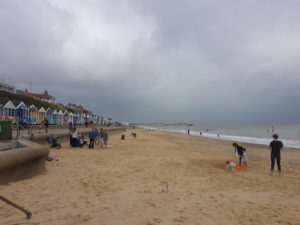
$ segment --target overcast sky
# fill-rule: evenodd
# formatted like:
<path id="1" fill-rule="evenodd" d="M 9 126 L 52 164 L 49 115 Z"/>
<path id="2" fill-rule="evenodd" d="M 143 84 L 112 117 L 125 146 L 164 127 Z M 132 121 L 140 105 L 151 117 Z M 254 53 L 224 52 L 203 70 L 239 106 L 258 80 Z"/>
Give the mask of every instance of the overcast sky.
<path id="1" fill-rule="evenodd" d="M 33 92 L 40 92 L 46 89 L 61 103 L 74 102 L 107 117 L 111 117 L 115 120 L 133 122 L 188 122 L 206 125 L 271 124 L 300 124 L 300 1 L 296 0 L 156 0 L 6 0 L 0 0 L 0 78 L 14 82 L 19 90 L 28 88 Z"/>

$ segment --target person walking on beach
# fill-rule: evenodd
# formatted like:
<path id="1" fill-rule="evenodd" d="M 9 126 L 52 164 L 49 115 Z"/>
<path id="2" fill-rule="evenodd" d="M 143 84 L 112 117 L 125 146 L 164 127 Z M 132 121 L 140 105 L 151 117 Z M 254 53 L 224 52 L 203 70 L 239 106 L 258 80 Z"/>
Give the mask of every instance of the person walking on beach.
<path id="1" fill-rule="evenodd" d="M 273 136 L 274 140 L 270 142 L 271 156 L 271 175 L 273 175 L 274 168 L 275 164 L 275 159 L 277 164 L 279 174 L 280 176 L 281 170 L 281 149 L 283 148 L 283 144 L 282 142 L 278 140 L 278 136 L 277 134 L 273 134 Z"/>
<path id="2" fill-rule="evenodd" d="M 93 128 L 89 131 L 88 135 L 89 134 L 90 143 L 89 144 L 89 148 L 92 149 L 94 148 L 94 144 L 96 136 L 97 136 L 97 131 L 96 133 L 95 128 Z"/>
<path id="3" fill-rule="evenodd" d="M 239 166 L 241 166 L 241 164 L 245 148 L 241 146 L 236 143 L 234 143 L 232 144 L 235 149 L 235 153 L 236 155 L 239 159 Z"/>
<path id="4" fill-rule="evenodd" d="M 101 128 L 99 133 L 99 137 L 100 147 L 103 148 L 104 142 L 104 132 L 103 128 Z"/>
<path id="5" fill-rule="evenodd" d="M 43 118 L 45 119 L 41 122 L 41 126 L 42 124 L 45 128 L 45 133 L 48 133 L 48 130 L 49 122 L 47 118 Z"/>
<path id="6" fill-rule="evenodd" d="M 108 135 L 107 131 L 103 131 L 103 137 L 104 145 L 107 149 L 108 145 L 107 146 L 108 139 Z"/>
<path id="7" fill-rule="evenodd" d="M 190 135 L 190 130 L 188 129 L 187 133 L 188 131 L 188 135 Z"/>

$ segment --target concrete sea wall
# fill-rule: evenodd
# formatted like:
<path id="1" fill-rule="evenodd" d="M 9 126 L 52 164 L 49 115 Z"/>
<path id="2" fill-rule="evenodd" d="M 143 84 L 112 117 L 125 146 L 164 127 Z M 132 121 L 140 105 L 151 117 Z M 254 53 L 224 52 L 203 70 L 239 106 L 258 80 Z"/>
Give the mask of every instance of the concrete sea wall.
<path id="1" fill-rule="evenodd" d="M 46 159 L 49 153 L 49 147 L 47 146 L 40 145 L 36 143 L 26 140 L 19 140 L 25 147 L 0 152 L 0 184 L 6 184 L 10 182 L 22 179 L 25 179 L 41 173 L 46 170 L 45 163 Z"/>

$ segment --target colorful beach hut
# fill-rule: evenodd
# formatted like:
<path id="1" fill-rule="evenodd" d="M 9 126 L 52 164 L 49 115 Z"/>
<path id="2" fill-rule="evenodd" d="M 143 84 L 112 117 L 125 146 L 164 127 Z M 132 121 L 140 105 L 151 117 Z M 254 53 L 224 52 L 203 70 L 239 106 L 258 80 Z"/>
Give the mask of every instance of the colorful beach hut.
<path id="1" fill-rule="evenodd" d="M 101 126 L 104 125 L 104 119 L 101 115 L 100 120 L 100 124 Z"/>
<path id="2" fill-rule="evenodd" d="M 96 124 L 99 125 L 100 123 L 100 116 L 97 115 L 96 118 Z"/>
<path id="3" fill-rule="evenodd" d="M 29 123 L 30 125 L 35 124 L 37 123 L 38 113 L 38 109 L 33 105 L 32 104 L 29 108 Z"/>
<path id="4" fill-rule="evenodd" d="M 85 120 L 85 114 L 83 113 L 81 113 L 81 118 L 80 116 L 81 124 L 84 124 Z"/>
<path id="5" fill-rule="evenodd" d="M 37 123 L 39 124 L 45 119 L 46 115 L 46 111 L 44 107 L 42 107 L 38 110 Z"/>
<path id="6" fill-rule="evenodd" d="M 68 111 L 64 111 L 63 115 L 64 113 L 63 120 L 63 124 L 68 124 L 69 122 L 69 112 Z"/>
<path id="7" fill-rule="evenodd" d="M 96 124 L 96 115 L 93 114 L 91 119 L 94 125 Z"/>
<path id="8" fill-rule="evenodd" d="M 70 112 L 69 115 L 69 123 L 75 124 L 72 122 L 74 122 L 73 119 L 74 117 L 72 112 Z"/>
<path id="9" fill-rule="evenodd" d="M 53 115 L 53 111 L 49 106 L 45 112 L 45 116 L 47 119 L 49 124 L 54 124 Z"/>
<path id="10" fill-rule="evenodd" d="M 7 101 L 9 102 L 3 102 L 1 109 L 2 113 L 1 113 L 3 117 L 4 120 L 13 120 L 14 123 L 15 121 L 16 106 L 15 106 L 12 101 Z"/>
<path id="11" fill-rule="evenodd" d="M 58 114 L 58 123 L 59 125 L 63 125 L 64 123 L 64 114 L 61 109 L 60 111 L 59 109 Z"/>
<path id="12" fill-rule="evenodd" d="M 77 114 L 75 113 L 73 113 L 73 122 L 72 122 L 75 126 L 77 123 Z"/>
<path id="13" fill-rule="evenodd" d="M 58 112 L 55 108 L 55 110 L 53 110 L 53 124 L 57 124 L 55 125 L 59 124 L 58 121 Z"/>
<path id="14" fill-rule="evenodd" d="M 28 107 L 23 103 L 25 102 L 21 102 L 17 105 L 16 110 L 16 120 L 20 122 L 21 124 L 24 123 L 28 123 L 29 117 L 29 111 Z"/>
<path id="15" fill-rule="evenodd" d="M 88 118 L 86 113 L 84 113 L 83 116 L 83 124 L 88 123 Z"/>
<path id="16" fill-rule="evenodd" d="M 76 124 L 81 124 L 81 113 L 78 112 L 76 115 Z"/>

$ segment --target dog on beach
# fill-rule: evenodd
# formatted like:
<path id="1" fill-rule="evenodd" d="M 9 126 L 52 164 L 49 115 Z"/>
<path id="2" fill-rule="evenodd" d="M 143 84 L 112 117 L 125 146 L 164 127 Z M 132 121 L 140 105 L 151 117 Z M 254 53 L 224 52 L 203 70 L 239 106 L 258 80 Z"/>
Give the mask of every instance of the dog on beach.
<path id="1" fill-rule="evenodd" d="M 137 134 L 133 132 L 132 131 L 131 135 L 133 138 L 134 140 L 137 136 Z"/>

